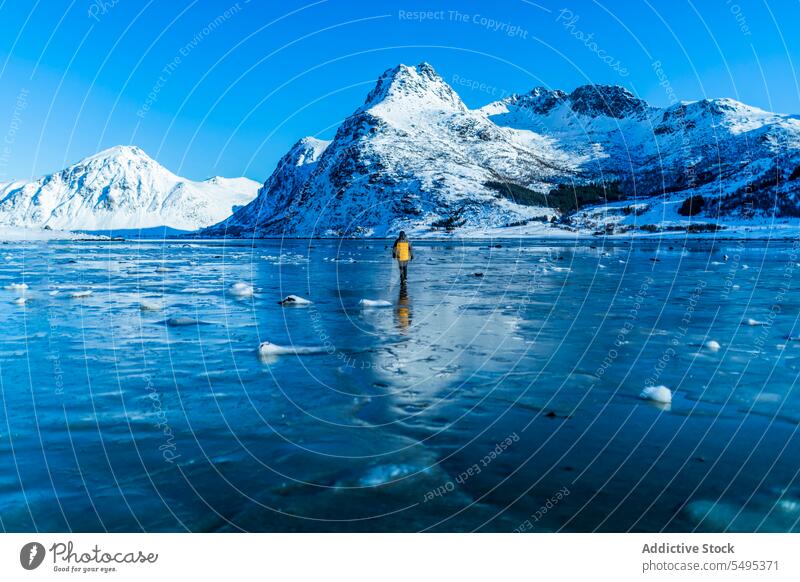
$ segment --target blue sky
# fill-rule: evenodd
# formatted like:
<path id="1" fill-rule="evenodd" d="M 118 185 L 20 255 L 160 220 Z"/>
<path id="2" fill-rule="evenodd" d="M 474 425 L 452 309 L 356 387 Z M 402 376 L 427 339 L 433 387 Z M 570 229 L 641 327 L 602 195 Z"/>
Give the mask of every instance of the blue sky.
<path id="1" fill-rule="evenodd" d="M 56 170 L 104 148 L 119 144 L 137 144 L 172 171 L 194 179 L 244 175 L 261 181 L 268 177 L 281 155 L 305 134 L 329 139 L 342 119 L 361 104 L 377 76 L 398 63 L 430 62 L 473 108 L 506 94 L 527 91 L 538 85 L 569 90 L 586 83 L 620 84 L 656 105 L 708 97 L 728 96 L 761 107 L 782 112 L 800 112 L 800 36 L 796 33 L 800 4 L 796 1 L 588 1 L 505 0 L 483 1 L 362 1 L 154 0 L 0 0 L 0 181 L 27 178 Z"/>

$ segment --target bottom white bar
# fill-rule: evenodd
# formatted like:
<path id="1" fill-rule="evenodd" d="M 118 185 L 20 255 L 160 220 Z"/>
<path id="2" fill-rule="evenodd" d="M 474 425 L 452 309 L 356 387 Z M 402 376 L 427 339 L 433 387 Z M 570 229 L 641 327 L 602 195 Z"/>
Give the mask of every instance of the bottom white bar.
<path id="1" fill-rule="evenodd" d="M 431 580 L 574 580 L 583 575 L 586 580 L 754 580 L 799 580 L 798 536 L 790 534 L 351 534 L 1 534 L 0 539 L 0 580 L 96 579 L 117 580 L 165 580 L 195 575 L 202 581 L 225 575 L 230 580 L 299 580 L 424 582 Z"/>

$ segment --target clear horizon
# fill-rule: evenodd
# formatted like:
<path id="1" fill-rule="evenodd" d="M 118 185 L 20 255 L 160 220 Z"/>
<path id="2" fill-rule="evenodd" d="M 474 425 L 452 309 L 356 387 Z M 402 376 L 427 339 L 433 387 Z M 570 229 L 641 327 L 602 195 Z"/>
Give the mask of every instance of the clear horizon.
<path id="1" fill-rule="evenodd" d="M 84 4 L 4 2 L 0 7 L 3 40 L 0 64 L 3 148 L 0 152 L 0 181 L 25 180 L 56 171 L 114 145 L 137 145 L 174 173 L 199 181 L 217 175 L 265 180 L 291 145 L 306 135 L 330 140 L 338 124 L 361 104 L 378 76 L 391 66 L 429 62 L 471 108 L 540 86 L 568 91 L 589 83 L 621 85 L 657 107 L 681 100 L 729 97 L 760 108 L 783 113 L 797 113 L 800 89 L 793 65 L 800 55 L 800 40 L 782 27 L 800 17 L 800 5 L 784 3 L 724 2 L 722 8 L 689 2 L 658 5 L 587 1 L 567 3 L 515 1 L 506 4 L 381 1 L 359 6 L 336 0 L 282 3 L 279 8 L 248 1 L 193 3 L 184 6 L 128 3 L 123 0 L 98 0 Z"/>

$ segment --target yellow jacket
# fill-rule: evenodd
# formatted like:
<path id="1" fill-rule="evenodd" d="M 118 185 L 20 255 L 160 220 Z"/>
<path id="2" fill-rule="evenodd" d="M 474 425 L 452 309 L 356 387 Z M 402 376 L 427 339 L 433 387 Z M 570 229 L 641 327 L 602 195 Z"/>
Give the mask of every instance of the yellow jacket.
<path id="1" fill-rule="evenodd" d="M 411 243 L 406 239 L 401 240 L 399 238 L 394 241 L 392 256 L 399 261 L 406 261 L 413 260 L 413 253 Z"/>

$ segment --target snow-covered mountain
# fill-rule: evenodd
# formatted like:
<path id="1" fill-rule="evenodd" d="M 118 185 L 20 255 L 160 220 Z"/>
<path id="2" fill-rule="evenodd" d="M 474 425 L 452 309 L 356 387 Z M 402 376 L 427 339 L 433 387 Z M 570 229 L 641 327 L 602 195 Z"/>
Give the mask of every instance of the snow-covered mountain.
<path id="1" fill-rule="evenodd" d="M 510 180 L 543 189 L 563 175 L 576 171 L 578 160 L 552 148 L 549 140 L 533 133 L 497 126 L 482 111 L 471 111 L 428 64 L 411 67 L 401 65 L 383 74 L 363 105 L 343 122 L 331 143 L 301 139 L 282 160 L 253 203 L 206 233 L 242 235 L 256 231 L 258 235 L 385 235 L 401 227 L 430 229 L 432 224 L 456 226 L 474 224 L 499 227 L 511 223 L 547 217 L 552 212 L 545 208 L 515 204 L 488 185 Z"/>
<path id="2" fill-rule="evenodd" d="M 586 85 L 568 93 L 540 88 L 471 111 L 429 64 L 412 67 L 401 65 L 383 73 L 363 105 L 343 122 L 330 143 L 306 137 L 291 148 L 252 203 L 204 233 L 211 235 L 254 236 L 382 236 L 404 229 L 418 234 L 452 231 L 475 235 L 482 231 L 608 230 L 683 228 L 700 223 L 734 223 L 777 215 L 783 217 L 800 215 L 800 120 L 795 116 L 773 114 L 727 99 L 704 100 L 661 108 L 652 107 L 621 87 Z"/>
<path id="3" fill-rule="evenodd" d="M 568 222 L 576 226 L 593 227 L 599 222 L 625 229 L 637 226 L 665 228 L 702 223 L 721 227 L 773 219 L 788 221 L 800 215 L 800 117 L 793 115 L 775 114 L 726 98 L 679 103 L 665 108 L 652 107 L 623 88 L 614 86 L 584 86 L 570 93 L 537 88 L 525 95 L 516 95 L 481 108 L 495 124 L 534 132 L 552 138 L 560 149 L 574 152 L 586 160 L 572 179 L 578 184 L 593 183 L 612 184 L 622 201 L 588 207 L 572 215 Z"/>
<path id="4" fill-rule="evenodd" d="M 46 227 L 67 230 L 109 230 L 136 229 L 165 226 L 181 230 L 194 230 L 219 222 L 254 199 L 260 184 L 246 178 L 229 178 L 215 177 L 199 183 L 177 176 L 160 165 L 139 148 L 132 146 L 117 146 L 87 158 L 59 172 L 32 181 L 0 184 L 0 225 L 19 227 Z"/>

